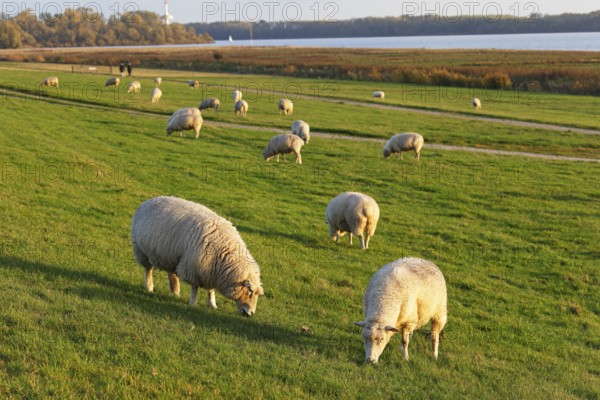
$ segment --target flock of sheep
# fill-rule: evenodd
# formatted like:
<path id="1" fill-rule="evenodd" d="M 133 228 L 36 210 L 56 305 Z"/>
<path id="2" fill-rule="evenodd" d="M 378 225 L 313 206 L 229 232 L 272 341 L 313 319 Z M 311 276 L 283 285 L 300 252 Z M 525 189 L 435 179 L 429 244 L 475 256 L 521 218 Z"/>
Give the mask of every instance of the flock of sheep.
<path id="1" fill-rule="evenodd" d="M 190 305 L 196 304 L 198 288 L 203 288 L 208 290 L 207 304 L 216 309 L 215 290 L 236 303 L 239 314 L 251 317 L 256 311 L 258 297 L 264 294 L 258 264 L 251 255 L 236 228 L 228 221 L 205 206 L 179 198 L 162 196 L 145 201 L 134 213 L 131 226 L 131 237 L 135 259 L 145 270 L 146 291 L 153 292 L 153 267 L 168 272 L 171 293 L 179 294 L 179 278 L 191 285 Z M 368 285 L 363 298 L 364 321 L 355 323 L 362 328 L 367 363 L 376 363 L 391 337 L 402 332 L 403 357 L 408 360 L 408 345 L 414 331 L 431 322 L 433 357 L 438 358 L 439 335 L 447 320 L 447 296 L 445 279 L 439 268 L 429 261 L 413 258 L 404 258 L 385 265 L 374 274 Z M 366 250 L 378 224 L 380 213 L 379 206 L 373 198 L 361 193 L 345 192 L 331 200 L 325 210 L 325 221 L 329 227 L 329 237 L 339 243 L 339 238 L 348 232 L 350 245 L 354 236 L 359 238 L 361 249 Z M 311 140 L 309 123 L 299 120 L 292 123 L 292 133 L 274 136 L 263 151 L 265 161 L 294 152 L 298 164 L 302 163 L 300 149 Z M 167 135 L 193 129 L 198 139 L 203 121 L 201 111 L 208 109 L 219 110 L 220 99 L 204 99 L 198 107 L 184 108 L 175 111 L 167 122 Z M 412 150 L 418 162 L 424 142 L 423 136 L 416 133 L 396 134 L 386 142 L 382 152 L 385 159 L 396 153 L 402 159 L 402 152 Z M 239 90 L 232 92 L 235 113 L 245 116 L 248 111 L 248 104 Z M 277 109 L 286 116 L 293 114 L 294 105 L 289 99 L 280 99 Z M 156 78 L 151 101 L 158 102 L 162 94 L 160 90 L 161 78 Z M 139 93 L 142 85 L 135 80 L 127 86 L 127 93 Z M 59 86 L 58 77 L 50 77 L 40 82 L 42 86 Z M 120 80 L 117 76 L 106 80 L 105 86 L 119 86 Z M 375 91 L 372 98 L 385 99 L 384 91 Z M 481 108 L 481 101 L 476 98 L 471 101 L 476 110 Z M 198 89 L 198 81 L 188 81 L 189 87 Z"/>

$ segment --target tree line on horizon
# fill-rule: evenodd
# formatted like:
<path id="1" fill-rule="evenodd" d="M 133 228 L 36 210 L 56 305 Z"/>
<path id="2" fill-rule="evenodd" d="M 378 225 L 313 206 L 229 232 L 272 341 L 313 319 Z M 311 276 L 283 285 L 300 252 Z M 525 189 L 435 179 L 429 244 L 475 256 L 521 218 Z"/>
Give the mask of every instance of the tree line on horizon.
<path id="1" fill-rule="evenodd" d="M 0 48 L 13 49 L 28 47 L 66 47 L 99 46 L 149 45 L 207 43 L 214 41 L 207 33 L 198 34 L 193 27 L 177 23 L 167 26 L 162 23 L 162 18 L 158 14 L 147 11 L 139 11 L 119 16 L 112 15 L 107 18 L 91 9 L 83 8 L 65 10 L 62 14 L 44 14 L 37 16 L 28 11 L 24 11 L 12 17 L 0 15 Z"/>
<path id="2" fill-rule="evenodd" d="M 431 14 L 424 16 L 373 17 L 334 21 L 302 21 L 294 22 L 284 21 L 272 22 L 262 21 L 253 23 L 241 21 L 202 23 L 191 23 L 186 25 L 194 27 L 197 32 L 206 32 L 216 40 L 226 40 L 230 35 L 239 40 L 248 40 L 252 31 L 252 39 L 327 38 L 358 37 L 464 35 L 503 34 L 551 33 L 566 32 L 600 32 L 600 10 L 586 14 L 572 14 L 550 15 L 533 14 L 527 17 L 517 18 L 513 16 L 456 18 Z"/>

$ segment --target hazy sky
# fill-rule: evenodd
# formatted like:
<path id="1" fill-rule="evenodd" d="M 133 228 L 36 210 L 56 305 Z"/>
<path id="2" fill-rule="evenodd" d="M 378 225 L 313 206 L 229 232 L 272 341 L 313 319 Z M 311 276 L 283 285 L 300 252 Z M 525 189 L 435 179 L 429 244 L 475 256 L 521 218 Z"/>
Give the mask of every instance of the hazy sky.
<path id="1" fill-rule="evenodd" d="M 332 21 L 343 19 L 378 16 L 418 15 L 433 13 L 451 18 L 468 18 L 474 16 L 492 16 L 501 13 L 505 15 L 526 16 L 534 12 L 545 14 L 558 14 L 568 12 L 578 13 L 600 10 L 600 2 L 596 0 L 545 0 L 541 1 L 513 0 L 480 1 L 472 0 L 441 1 L 421 0 L 408 1 L 396 0 L 346 0 L 342 1 L 318 0 L 256 0 L 252 1 L 242 0 L 216 0 L 210 1 L 188 0 L 169 0 L 169 8 L 175 22 L 205 22 L 241 20 L 246 21 L 280 21 L 313 20 Z M 2 12 L 9 15 L 28 7 L 36 14 L 44 12 L 56 13 L 65 9 L 83 6 L 98 9 L 105 15 L 111 15 L 117 12 L 147 10 L 163 14 L 164 0 L 137 1 L 119 0 L 71 1 L 67 0 L 49 1 L 1 1 Z"/>

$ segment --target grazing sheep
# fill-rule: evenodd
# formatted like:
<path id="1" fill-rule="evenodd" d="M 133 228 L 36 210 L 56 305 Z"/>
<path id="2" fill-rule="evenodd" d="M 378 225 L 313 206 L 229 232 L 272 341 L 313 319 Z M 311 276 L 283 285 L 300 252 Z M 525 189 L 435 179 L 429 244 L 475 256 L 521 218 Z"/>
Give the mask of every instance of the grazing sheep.
<path id="1" fill-rule="evenodd" d="M 248 110 L 249 106 L 247 102 L 244 100 L 239 100 L 241 101 L 237 101 L 234 105 L 234 111 L 235 115 L 239 115 L 240 114 L 245 117 L 246 117 Z"/>
<path id="2" fill-rule="evenodd" d="M 54 76 L 50 77 L 48 77 L 41 81 L 40 85 L 42 86 L 46 86 L 59 87 L 59 81 L 58 77 Z"/>
<path id="3" fill-rule="evenodd" d="M 183 137 L 183 130 L 194 130 L 196 134 L 196 139 L 198 139 L 203 122 L 203 119 L 199 110 L 195 108 L 185 108 L 175 111 L 168 121 L 166 131 L 167 136 L 171 135 L 172 132 L 180 132 L 180 137 Z"/>
<path id="4" fill-rule="evenodd" d="M 482 106 L 481 104 L 481 100 L 478 98 L 474 98 L 472 101 L 472 103 L 473 107 L 477 110 L 481 110 Z"/>
<path id="5" fill-rule="evenodd" d="M 368 249 L 370 239 L 375 233 L 380 214 L 379 206 L 373 198 L 362 193 L 350 192 L 345 192 L 334 198 L 328 205 L 326 209 L 326 222 L 329 226 L 329 235 L 331 239 L 335 238 L 337 244 L 339 242 L 339 238 L 349 231 L 349 242 L 351 246 L 353 235 L 359 237 L 360 243 L 360 248 L 364 250 Z"/>
<path id="6" fill-rule="evenodd" d="M 372 97 L 375 99 L 385 99 L 385 93 L 382 91 L 375 91 L 374 93 L 373 91 Z"/>
<path id="7" fill-rule="evenodd" d="M 298 136 L 303 140 L 305 144 L 309 144 L 308 143 L 310 139 L 310 128 L 309 124 L 301 120 L 298 120 L 293 122 L 292 127 L 292 134 Z"/>
<path id="8" fill-rule="evenodd" d="M 152 274 L 153 267 L 168 272 L 171 293 L 179 295 L 179 278 L 191 285 L 190 305 L 196 305 L 198 287 L 208 289 L 208 306 L 216 308 L 215 289 L 226 297 L 235 301 L 239 313 L 245 316 L 251 316 L 255 313 L 259 295 L 264 294 L 260 278 L 259 266 L 249 252 L 244 242 L 236 229 L 231 223 L 205 206 L 175 197 L 162 196 L 145 201 L 135 212 L 132 219 L 131 236 L 135 260 L 145 269 L 145 279 L 146 289 L 151 293 L 154 288 Z"/>
<path id="9" fill-rule="evenodd" d="M 118 87 L 120 83 L 120 78 L 116 77 L 110 77 L 105 83 L 105 87 L 110 87 L 115 86 L 113 87 Z"/>
<path id="10" fill-rule="evenodd" d="M 440 269 L 431 262 L 415 258 L 403 258 L 395 261 L 384 266 L 374 274 L 365 292 L 363 302 L 365 321 L 354 323 L 362 328 L 362 332 L 366 353 L 366 362 L 375 364 L 392 336 L 398 332 L 402 332 L 402 345 L 404 358 L 409 361 L 408 346 L 414 331 L 431 322 L 431 334 L 434 360 L 438 358 L 439 336 L 447 321 L 447 293 L 445 279 Z"/>
<path id="11" fill-rule="evenodd" d="M 420 152 L 424 144 L 424 140 L 421 134 L 413 133 L 403 133 L 401 134 L 397 134 L 390 138 L 383 148 L 383 154 L 384 158 L 389 158 L 393 154 L 397 154 L 403 160 L 402 152 L 405 151 L 414 150 L 415 154 L 415 160 L 420 160 Z"/>
<path id="12" fill-rule="evenodd" d="M 162 78 L 161 77 L 157 77 L 156 79 L 155 77 L 154 83 L 156 86 L 160 86 L 162 82 Z"/>
<path id="13" fill-rule="evenodd" d="M 294 107 L 293 102 L 288 99 L 280 99 L 278 105 L 278 109 L 281 115 L 282 110 L 284 114 L 284 115 L 288 116 L 293 114 L 293 109 Z"/>
<path id="14" fill-rule="evenodd" d="M 209 98 L 204 100 L 203 100 L 199 106 L 199 110 L 209 109 L 213 108 L 215 112 L 218 112 L 220 105 L 220 100 L 215 98 Z"/>
<path id="15" fill-rule="evenodd" d="M 139 93 L 141 90 L 141 86 L 140 82 L 136 81 L 132 81 L 127 87 L 126 90 L 128 94 L 135 93 Z"/>
<path id="16" fill-rule="evenodd" d="M 151 93 L 151 103 L 158 103 L 158 102 L 162 96 L 162 91 L 158 87 L 154 87 Z"/>
<path id="17" fill-rule="evenodd" d="M 234 103 L 236 103 L 242 100 L 243 95 L 241 91 L 237 90 L 236 90 L 232 92 L 232 99 Z"/>
<path id="18" fill-rule="evenodd" d="M 189 80 L 188 82 L 188 86 L 193 89 L 198 90 L 198 89 L 200 85 L 198 81 L 196 80 Z"/>
<path id="19" fill-rule="evenodd" d="M 296 157 L 295 163 L 302 164 L 302 160 L 300 151 L 305 142 L 300 137 L 290 134 L 284 134 L 282 135 L 272 137 L 270 141 L 263 152 L 263 157 L 265 161 L 269 161 L 272 157 L 276 156 L 277 163 L 279 160 L 279 155 L 282 154 L 285 162 L 285 154 L 294 153 Z"/>

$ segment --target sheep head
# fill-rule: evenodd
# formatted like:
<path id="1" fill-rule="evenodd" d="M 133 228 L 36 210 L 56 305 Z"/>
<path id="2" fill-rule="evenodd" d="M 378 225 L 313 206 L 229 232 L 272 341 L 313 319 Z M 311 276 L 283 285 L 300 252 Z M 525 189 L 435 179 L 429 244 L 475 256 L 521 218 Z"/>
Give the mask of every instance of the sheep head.
<path id="1" fill-rule="evenodd" d="M 387 325 L 375 322 L 370 322 L 365 321 L 361 322 L 357 322 L 354 324 L 362 328 L 362 333 L 366 354 L 365 361 L 370 364 L 376 364 L 380 356 L 391 338 L 394 334 L 399 332 L 399 329 L 392 326 Z"/>

